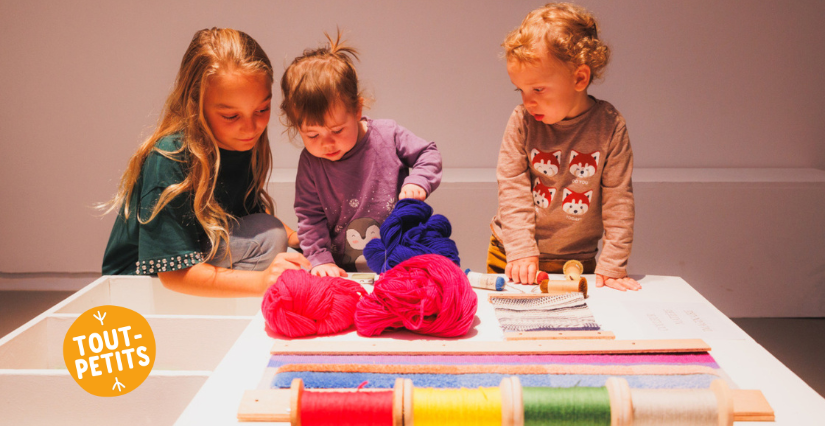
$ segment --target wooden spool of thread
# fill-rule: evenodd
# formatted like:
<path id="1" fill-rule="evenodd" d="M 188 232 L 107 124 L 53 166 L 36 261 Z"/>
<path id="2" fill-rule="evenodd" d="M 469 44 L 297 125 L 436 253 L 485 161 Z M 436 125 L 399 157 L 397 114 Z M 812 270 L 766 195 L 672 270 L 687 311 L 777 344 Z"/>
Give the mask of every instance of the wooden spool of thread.
<path id="1" fill-rule="evenodd" d="M 578 292 L 582 293 L 584 297 L 587 297 L 587 279 L 581 276 L 578 280 L 550 280 L 546 277 L 538 282 L 542 293 L 555 294 Z"/>
<path id="2" fill-rule="evenodd" d="M 562 270 L 566 279 L 562 280 L 550 280 L 549 276 L 546 272 L 540 271 L 537 275 L 536 279 L 541 289 L 542 293 L 555 294 L 578 292 L 582 293 L 585 298 L 587 297 L 587 282 L 586 278 L 582 277 L 583 269 L 583 264 L 577 260 L 569 260 L 563 266 Z"/>
<path id="3" fill-rule="evenodd" d="M 576 260 L 568 260 L 563 266 L 562 270 L 567 280 L 578 280 L 583 273 L 583 265 L 580 261 Z"/>
<path id="4" fill-rule="evenodd" d="M 503 291 L 506 283 L 504 278 L 495 274 L 486 274 L 472 271 L 469 269 L 465 269 L 465 273 L 472 287 L 477 288 L 498 291 Z"/>
<path id="5" fill-rule="evenodd" d="M 318 426 L 338 423 L 345 419 L 358 418 L 358 425 L 371 426 L 403 426 L 404 402 L 403 379 L 397 379 L 393 390 L 340 390 L 306 391 L 301 378 L 296 378 L 291 382 L 290 405 L 290 422 L 292 426 Z"/>
<path id="6" fill-rule="evenodd" d="M 378 426 L 481 425 L 521 426 L 528 425 L 605 426 L 652 426 L 656 425 L 699 426 L 733 426 L 733 399 L 731 391 L 723 380 L 715 380 L 708 389 L 673 390 L 669 389 L 630 389 L 626 379 L 611 377 L 602 388 L 577 387 L 571 388 L 522 388 L 518 377 L 503 378 L 498 388 L 452 389 L 414 388 L 410 379 L 396 379 L 394 390 L 348 390 L 304 391 L 302 379 L 294 379 L 291 386 L 290 421 L 293 426 L 312 426 L 357 417 L 360 425 Z"/>
<path id="7" fill-rule="evenodd" d="M 732 426 L 734 418 L 733 395 L 725 381 L 719 379 L 712 381 L 710 389 L 630 389 L 626 379 L 612 377 L 607 380 L 606 385 L 610 399 L 611 415 L 611 426 L 646 426 L 663 425 L 686 426 Z"/>

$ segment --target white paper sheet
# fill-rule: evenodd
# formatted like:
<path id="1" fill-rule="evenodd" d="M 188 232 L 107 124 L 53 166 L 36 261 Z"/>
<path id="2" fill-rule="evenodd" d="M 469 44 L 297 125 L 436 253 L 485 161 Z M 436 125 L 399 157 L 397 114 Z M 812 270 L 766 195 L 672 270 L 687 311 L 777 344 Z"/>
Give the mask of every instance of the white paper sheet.
<path id="1" fill-rule="evenodd" d="M 739 340 L 744 339 L 748 336 L 732 323 L 729 319 L 719 312 L 703 304 L 697 303 L 630 302 L 624 302 L 625 308 L 629 311 L 636 322 L 653 338 L 699 338 L 706 339 Z"/>

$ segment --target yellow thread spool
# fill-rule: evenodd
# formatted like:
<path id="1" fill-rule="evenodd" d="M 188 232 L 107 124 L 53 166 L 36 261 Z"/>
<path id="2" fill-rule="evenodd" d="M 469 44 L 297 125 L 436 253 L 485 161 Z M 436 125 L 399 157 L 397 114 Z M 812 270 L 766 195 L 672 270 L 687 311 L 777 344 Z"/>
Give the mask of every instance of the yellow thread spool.
<path id="1" fill-rule="evenodd" d="M 413 388 L 413 417 L 415 426 L 437 426 L 448 424 L 459 426 L 502 426 L 501 390 L 497 387 L 470 389 L 465 388 L 455 389 Z"/>

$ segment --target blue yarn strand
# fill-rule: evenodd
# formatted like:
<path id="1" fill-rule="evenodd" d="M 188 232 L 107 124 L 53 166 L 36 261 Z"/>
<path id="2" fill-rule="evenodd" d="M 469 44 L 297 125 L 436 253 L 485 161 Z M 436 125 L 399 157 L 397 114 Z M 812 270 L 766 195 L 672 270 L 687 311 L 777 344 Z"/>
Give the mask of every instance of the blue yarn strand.
<path id="1" fill-rule="evenodd" d="M 460 262 L 455 242 L 449 238 L 451 234 L 451 225 L 447 218 L 440 214 L 433 215 L 433 209 L 425 202 L 413 199 L 403 199 L 398 202 L 389 216 L 380 227 L 380 238 L 369 241 L 363 251 L 369 268 L 378 273 L 383 273 L 400 263 L 415 256 L 425 254 L 438 254 L 446 257 L 459 266 Z"/>

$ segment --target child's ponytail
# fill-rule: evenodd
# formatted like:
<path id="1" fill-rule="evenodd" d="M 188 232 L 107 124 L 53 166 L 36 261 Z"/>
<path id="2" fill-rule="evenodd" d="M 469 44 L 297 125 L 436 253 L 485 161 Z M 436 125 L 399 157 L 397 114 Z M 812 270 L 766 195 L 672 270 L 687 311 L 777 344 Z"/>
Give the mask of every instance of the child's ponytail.
<path id="1" fill-rule="evenodd" d="M 315 49 L 306 49 L 301 56 L 295 58 L 285 71 L 281 80 L 282 102 L 280 107 L 282 121 L 290 136 L 294 137 L 300 127 L 304 125 L 323 125 L 327 112 L 339 102 L 350 112 L 355 112 L 363 108 L 364 98 L 359 86 L 359 82 L 354 62 L 358 60 L 358 53 L 356 49 L 347 45 L 342 39 L 340 30 L 334 39 L 325 32 L 328 44 Z"/>

